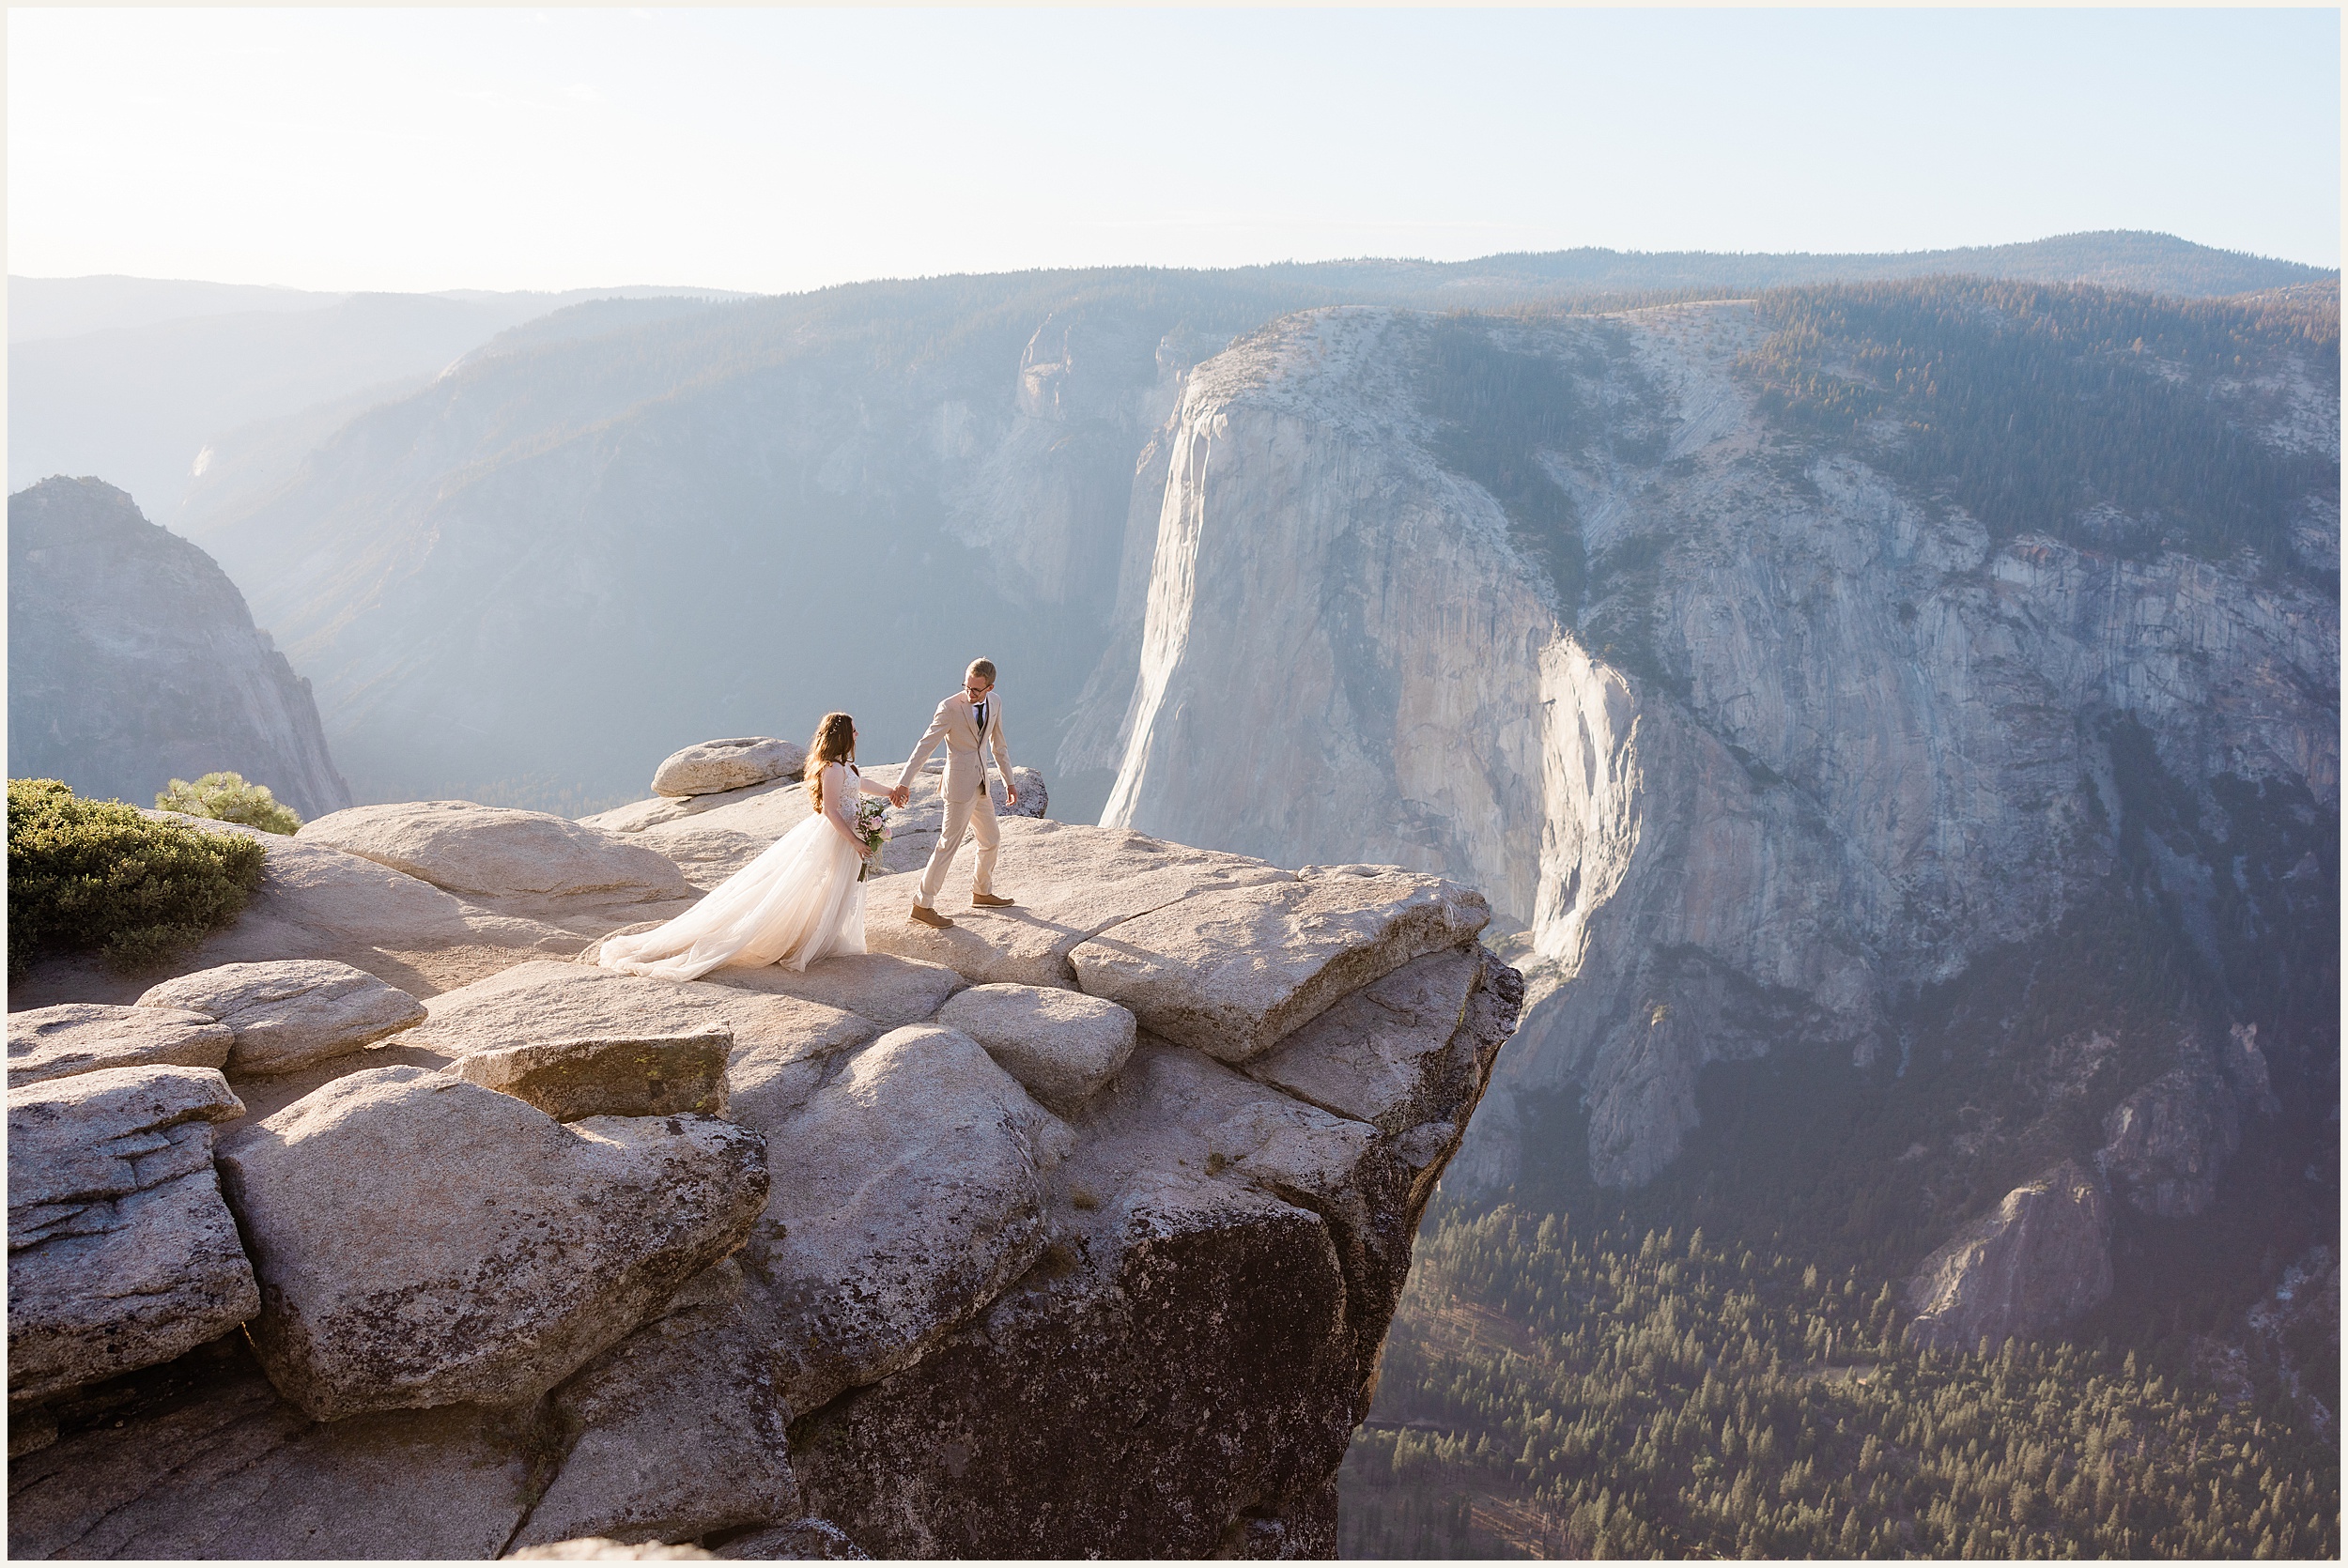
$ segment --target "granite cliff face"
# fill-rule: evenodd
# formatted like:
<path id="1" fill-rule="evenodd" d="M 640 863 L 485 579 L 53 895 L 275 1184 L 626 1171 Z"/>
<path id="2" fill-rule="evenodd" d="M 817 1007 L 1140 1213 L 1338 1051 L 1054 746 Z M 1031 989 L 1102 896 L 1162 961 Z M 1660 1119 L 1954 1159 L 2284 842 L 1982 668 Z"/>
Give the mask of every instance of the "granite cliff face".
<path id="1" fill-rule="evenodd" d="M 725 1556 L 1332 1556 L 1336 1472 L 1369 1399 L 1418 1223 L 1519 1015 L 1521 978 L 1478 943 L 1489 907 L 1468 887 L 1381 866 L 1281 868 L 1121 831 L 1009 817 L 999 879 L 1020 900 L 935 932 L 907 922 L 908 874 L 870 884 L 872 953 L 670 984 L 596 968 L 599 939 L 688 907 L 709 842 L 657 834 L 668 801 L 641 802 L 632 833 L 452 801 L 356 808 L 274 839 L 253 908 L 159 985 L 54 960 L 18 987 L 10 1026 L 10 1555 L 20 1557 L 576 1556 L 581 1539 L 697 1545 Z M 696 796 L 710 811 L 774 807 L 767 784 Z"/>
<path id="2" fill-rule="evenodd" d="M 422 389 L 316 406 L 258 426 L 204 436 L 212 457 L 188 492 L 184 530 L 216 556 L 317 685 L 331 744 L 366 799 L 452 793 L 552 805 L 548 788 L 582 790 L 599 805 L 624 798 L 641 759 L 710 734 L 805 733 L 826 705 L 856 711 L 876 752 L 905 746 L 963 663 L 983 651 L 1004 664 L 1024 757 L 1048 762 L 1071 814 L 1097 815 L 1119 762 L 1112 747 L 1060 743 L 1089 673 L 1146 592 L 1180 377 L 1238 337 L 1291 310 L 1349 301 L 1444 310 L 1558 304 L 1594 292 L 1970 271 L 1998 276 L 2102 279 L 2193 294 L 2300 283 L 2309 269 L 2228 256 L 2157 236 L 2100 235 L 1977 251 L 1896 256 L 1629 256 L 1592 251 L 1444 265 L 1367 261 L 1194 273 L 1135 269 L 868 284 L 786 298 L 710 303 L 604 300 L 550 315 L 465 355 Z M 1093 692 L 1114 726 L 1130 688 Z"/>
<path id="3" fill-rule="evenodd" d="M 9 751 L 15 776 L 57 776 L 83 794 L 148 803 L 171 779 L 227 769 L 264 785 L 305 817 L 348 806 L 350 792 L 330 760 L 308 682 L 296 675 L 267 632 L 256 630 L 242 595 L 202 549 L 146 521 L 128 495 L 97 480 L 52 478 L 9 497 Z"/>
<path id="4" fill-rule="evenodd" d="M 1701 1072 L 1801 1040 L 1904 1073 L 1926 993 L 1945 999 L 1987 958 L 2109 916 L 2112 902 L 2150 913 L 2225 981 L 2126 1029 L 2104 1076 L 2054 1086 L 2042 1043 L 2022 1044 L 2043 1134 L 2079 1095 L 2114 1110 L 2108 1155 L 2088 1130 L 2068 1146 L 2148 1212 L 2196 1213 L 2235 1142 L 2235 1096 L 2274 1111 L 2253 1012 L 2293 952 L 2286 992 L 2320 994 L 2323 964 L 2292 947 L 2299 925 L 2335 931 L 2338 795 L 2337 406 L 2294 392 L 2305 373 L 2288 360 L 2265 374 L 2264 440 L 2330 459 L 2333 488 L 2294 497 L 2291 560 L 2093 548 L 2033 530 L 1998 537 L 1962 507 L 1892 479 L 1860 454 L 1773 424 L 1740 363 L 1768 335 L 1754 304 L 1730 301 L 1546 322 L 1445 320 L 1373 308 L 1318 311 L 1280 321 L 1196 369 L 1162 436 L 1167 465 L 1148 569 L 1069 743 L 1119 760 L 1106 821 L 1264 856 L 1366 856 L 1475 880 L 1522 932 L 1536 1005 L 1459 1170 L 1478 1190 L 1505 1190 L 1520 1170 L 1522 1098 L 1566 1092 L 1583 1107 L 1591 1175 L 1617 1186 L 1653 1178 L 1697 1135 Z M 1442 396 L 1449 364 L 1552 383 L 1574 417 L 1495 460 Z M 2327 1031 L 2303 1013 L 2288 1048 L 2321 1078 Z M 2233 1087 L 2220 1071 L 2248 1027 L 2258 1084 Z"/>

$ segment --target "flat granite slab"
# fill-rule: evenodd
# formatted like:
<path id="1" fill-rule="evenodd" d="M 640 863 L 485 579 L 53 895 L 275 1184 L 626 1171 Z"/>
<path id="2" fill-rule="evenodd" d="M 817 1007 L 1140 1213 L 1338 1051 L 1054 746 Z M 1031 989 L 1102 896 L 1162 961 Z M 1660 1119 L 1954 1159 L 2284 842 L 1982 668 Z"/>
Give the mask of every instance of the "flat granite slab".
<path id="1" fill-rule="evenodd" d="M 911 872 L 868 883 L 866 930 L 871 948 L 950 966 L 974 984 L 1011 983 L 1079 989 L 1070 956 L 1079 945 L 1120 923 L 1205 892 L 1294 882 L 1295 874 L 1244 856 L 1172 844 L 1129 830 L 1013 818 L 1003 822 L 996 891 L 1017 900 L 1010 908 L 976 909 L 969 906 L 969 872 L 976 848 L 965 844 L 948 877 L 938 906 L 956 925 L 943 931 L 913 923 L 908 916 L 919 879 Z"/>

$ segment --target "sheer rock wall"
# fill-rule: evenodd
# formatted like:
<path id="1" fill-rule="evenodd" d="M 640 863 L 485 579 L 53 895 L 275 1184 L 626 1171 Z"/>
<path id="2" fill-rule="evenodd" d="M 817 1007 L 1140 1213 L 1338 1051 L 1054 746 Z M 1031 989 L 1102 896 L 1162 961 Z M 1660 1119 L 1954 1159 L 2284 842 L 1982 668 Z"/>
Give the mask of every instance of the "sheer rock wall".
<path id="1" fill-rule="evenodd" d="M 2128 561 L 2028 533 L 2000 544 L 1958 507 L 1924 504 L 1854 458 L 1776 439 L 1732 363 L 1760 340 L 1752 306 L 1729 301 L 1539 324 L 1481 323 L 1491 345 L 1568 367 L 1601 414 L 1537 462 L 1573 500 L 1587 587 L 1569 607 L 1491 495 L 1439 461 L 1444 434 L 1423 400 L 1428 317 L 1362 307 L 1280 320 L 1193 371 L 1165 437 L 1168 463 L 1140 614 L 1097 674 L 1073 734 L 1120 761 L 1105 821 L 1272 857 L 1371 857 L 1473 879 L 1527 935 L 1537 998 L 1503 1088 L 1572 1089 L 1588 1111 L 1590 1171 L 1606 1183 L 1641 1183 L 1670 1162 L 1695 1128 L 1699 1071 L 1795 1035 L 1838 1041 L 1863 1064 L 1895 1043 L 1890 1014 L 1917 987 L 1955 977 L 1985 952 L 2045 933 L 2111 868 L 2122 810 L 2109 725 L 2131 715 L 2169 776 L 2304 791 L 2309 810 L 2338 819 L 2338 607 L 2312 569 L 2266 572 L 2170 554 Z M 1485 1188 L 1506 1185 L 1518 1167 L 1504 1098 L 1460 1167 Z M 2164 890 L 2206 915 L 2210 869 L 2181 847 Z"/>
<path id="2" fill-rule="evenodd" d="M 255 628 L 242 594 L 202 549 L 146 521 L 128 495 L 95 479 L 51 478 L 9 497 L 9 764 L 12 776 L 59 777 L 82 794 L 148 805 L 174 776 L 191 780 L 212 771 L 237 771 L 308 818 L 349 805 L 349 791 L 331 761 L 308 683 L 295 674 L 268 634 Z"/>

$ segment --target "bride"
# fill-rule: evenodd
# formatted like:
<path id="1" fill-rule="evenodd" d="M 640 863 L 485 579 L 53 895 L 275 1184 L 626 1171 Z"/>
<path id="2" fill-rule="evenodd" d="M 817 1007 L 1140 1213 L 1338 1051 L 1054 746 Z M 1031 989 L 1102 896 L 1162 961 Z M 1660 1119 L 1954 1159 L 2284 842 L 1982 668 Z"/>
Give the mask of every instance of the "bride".
<path id="1" fill-rule="evenodd" d="M 723 965 L 751 967 L 780 963 L 802 972 L 816 958 L 865 952 L 864 891 L 859 880 L 864 847 L 853 835 L 857 793 L 880 794 L 902 806 L 905 792 L 865 780 L 854 764 L 856 729 L 849 715 L 834 712 L 822 718 L 811 746 L 805 775 L 815 813 L 683 914 L 648 932 L 607 939 L 597 961 L 606 969 L 683 982 Z"/>

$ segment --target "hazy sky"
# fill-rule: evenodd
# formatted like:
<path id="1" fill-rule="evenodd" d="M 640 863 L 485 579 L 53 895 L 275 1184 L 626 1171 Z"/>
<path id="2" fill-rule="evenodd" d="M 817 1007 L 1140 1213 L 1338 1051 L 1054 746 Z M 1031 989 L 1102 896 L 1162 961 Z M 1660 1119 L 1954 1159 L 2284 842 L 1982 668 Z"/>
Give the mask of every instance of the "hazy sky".
<path id="1" fill-rule="evenodd" d="M 876 276 L 1107 263 L 1201 266 L 1371 254 L 1439 257 L 1564 248 L 1890 251 L 2013 241 L 2085 229 L 2134 227 L 2324 266 L 2339 265 L 2340 38 L 2337 10 L 10 10 L 8 14 L 8 271 L 39 277 L 109 272 L 338 288 L 563 287 L 659 282 L 780 291 Z"/>

